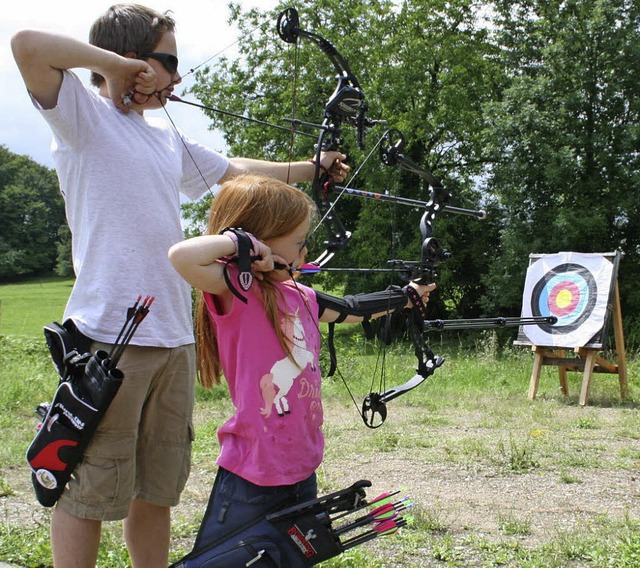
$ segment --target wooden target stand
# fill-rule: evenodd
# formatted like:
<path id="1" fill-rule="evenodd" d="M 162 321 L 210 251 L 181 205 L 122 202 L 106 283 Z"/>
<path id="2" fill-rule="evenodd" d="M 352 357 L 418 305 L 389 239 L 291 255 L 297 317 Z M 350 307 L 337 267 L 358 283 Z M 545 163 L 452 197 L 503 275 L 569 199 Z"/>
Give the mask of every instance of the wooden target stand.
<path id="1" fill-rule="evenodd" d="M 563 395 L 568 396 L 567 371 L 582 372 L 582 382 L 579 399 L 579 404 L 583 406 L 587 405 L 593 374 L 598 373 L 617 374 L 620 388 L 620 392 L 622 400 L 626 398 L 628 390 L 626 356 L 621 311 L 619 291 L 616 282 L 612 312 L 612 321 L 617 359 L 617 364 L 608 361 L 598 355 L 599 349 L 586 347 L 573 348 L 573 356 L 567 356 L 567 348 L 536 346 L 530 346 L 535 356 L 529 386 L 528 399 L 535 400 L 539 384 L 541 371 L 543 366 L 557 366 L 560 385 Z"/>
<path id="2" fill-rule="evenodd" d="M 568 396 L 567 372 L 582 372 L 582 382 L 578 404 L 582 406 L 588 405 L 589 393 L 594 373 L 617 374 L 622 400 L 626 398 L 628 391 L 626 356 L 617 273 L 621 256 L 620 251 L 595 255 L 606 259 L 612 263 L 611 279 L 609 283 L 605 314 L 599 331 L 581 347 L 570 347 L 556 343 L 554 346 L 533 344 L 525 334 L 522 326 L 514 345 L 530 347 L 534 354 L 534 361 L 529 386 L 528 399 L 535 400 L 543 366 L 557 366 L 562 395 Z M 617 363 L 609 361 L 598 354 L 604 350 L 610 322 L 613 326 L 613 331 Z M 530 254 L 530 268 L 539 259 L 558 255 Z M 566 255 L 571 253 L 558 253 Z"/>

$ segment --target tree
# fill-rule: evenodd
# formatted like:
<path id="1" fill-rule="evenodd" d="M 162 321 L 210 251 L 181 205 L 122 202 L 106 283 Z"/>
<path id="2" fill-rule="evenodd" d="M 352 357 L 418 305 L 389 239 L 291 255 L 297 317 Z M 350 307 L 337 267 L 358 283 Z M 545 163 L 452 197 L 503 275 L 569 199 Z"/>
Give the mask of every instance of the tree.
<path id="1" fill-rule="evenodd" d="M 72 259 L 72 236 L 68 225 L 66 222 L 60 226 L 58 232 L 58 241 L 56 244 L 56 257 L 55 274 L 62 277 L 72 277 L 74 274 Z"/>
<path id="2" fill-rule="evenodd" d="M 483 145 L 485 103 L 497 96 L 505 81 L 486 27 L 479 18 L 481 3 L 467 0 L 417 0 L 399 3 L 388 0 L 318 0 L 298 2 L 302 28 L 315 32 L 333 42 L 347 61 L 366 93 L 369 117 L 387 121 L 368 132 L 366 150 L 358 149 L 353 133 L 345 129 L 343 149 L 355 169 L 364 165 L 353 186 L 378 192 L 389 190 L 405 197 L 427 200 L 430 195 L 426 183 L 414 174 L 383 167 L 377 160 L 377 142 L 387 127 L 402 130 L 407 141 L 405 156 L 441 177 L 452 192 L 451 204 L 475 209 L 488 200 L 478 188 L 477 180 L 490 160 Z M 280 40 L 275 32 L 276 12 L 264 15 L 255 9 L 243 14 L 236 6 L 229 19 L 243 32 L 239 45 L 240 57 L 230 60 L 223 58 L 199 72 L 192 92 L 205 104 L 281 125 L 288 115 L 317 125 L 321 120 L 323 106 L 334 89 L 333 68 L 316 47 L 304 42 L 296 48 Z M 354 235 L 347 247 L 337 255 L 332 266 L 386 266 L 387 258 L 419 259 L 421 242 L 418 226 L 422 211 L 345 197 L 335 210 Z M 470 251 L 452 260 L 442 272 L 440 315 L 448 308 L 463 316 L 477 315 L 481 290 L 479 274 L 488 271 L 488 250 L 495 243 L 491 225 L 445 215 L 436 220 L 438 237 L 451 251 Z M 312 141 L 297 135 L 292 142 L 289 134 L 211 113 L 213 124 L 223 129 L 231 154 L 281 160 L 312 154 Z M 360 275 L 349 273 L 331 278 L 353 289 L 379 288 L 388 283 L 388 276 L 357 282 Z M 366 159 L 372 149 L 374 158 Z"/>
<path id="3" fill-rule="evenodd" d="M 636 283 L 640 273 L 640 203 L 637 198 L 640 187 L 640 104 L 640 88 L 634 74 L 640 63 L 637 32 L 640 28 L 640 7 L 633 0 L 511 1 L 495 2 L 496 43 L 501 49 L 501 60 L 512 82 L 502 98 L 489 103 L 492 126 L 487 137 L 495 154 L 502 156 L 492 169 L 489 184 L 505 211 L 499 246 L 496 250 L 485 282 L 488 290 L 485 302 L 490 307 L 518 306 L 529 253 L 550 253 L 565 250 L 584 252 L 607 252 L 620 249 L 624 252 L 619 278 L 625 314 L 639 314 L 640 298 Z"/>
<path id="4" fill-rule="evenodd" d="M 5 147 L 0 145 L 0 226 L 3 230 L 0 234 L 0 281 L 6 281 L 25 276 L 51 273 L 56 265 L 58 233 L 61 226 L 66 224 L 63 201 L 59 191 L 58 181 L 54 171 L 33 161 L 27 157 L 14 154 Z"/>

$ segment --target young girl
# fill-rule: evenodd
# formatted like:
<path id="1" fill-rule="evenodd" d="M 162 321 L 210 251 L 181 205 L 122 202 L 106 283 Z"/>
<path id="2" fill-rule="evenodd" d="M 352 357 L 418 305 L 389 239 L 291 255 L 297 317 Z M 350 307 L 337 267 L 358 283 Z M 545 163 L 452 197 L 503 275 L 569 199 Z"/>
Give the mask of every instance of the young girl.
<path id="1" fill-rule="evenodd" d="M 171 247 L 169 257 L 175 269 L 192 285 L 200 291 L 197 318 L 197 340 L 201 383 L 206 386 L 213 385 L 224 373 L 237 412 L 217 431 L 221 449 L 217 462 L 219 467 L 206 514 L 194 546 L 230 533 L 249 520 L 317 496 L 315 472 L 323 457 L 321 381 L 318 359 L 320 346 L 319 322 L 361 322 L 365 316 L 378 317 L 387 313 L 387 308 L 400 309 L 412 306 L 404 290 L 335 299 L 294 281 L 291 275 L 302 262 L 307 251 L 306 240 L 315 211 L 314 204 L 306 194 L 282 182 L 265 177 L 245 175 L 226 182 L 213 200 L 207 235 L 186 240 Z M 250 245 L 254 280 L 239 268 Z M 410 286 L 425 300 L 436 285 L 421 286 L 411 282 Z"/>

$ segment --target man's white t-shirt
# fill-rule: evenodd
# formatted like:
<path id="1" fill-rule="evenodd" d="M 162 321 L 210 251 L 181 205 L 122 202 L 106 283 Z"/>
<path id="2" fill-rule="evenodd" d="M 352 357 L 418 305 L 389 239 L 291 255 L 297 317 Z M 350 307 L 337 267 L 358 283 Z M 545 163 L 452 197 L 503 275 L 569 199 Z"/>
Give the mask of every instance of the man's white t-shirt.
<path id="1" fill-rule="evenodd" d="M 77 277 L 63 317 L 73 319 L 83 333 L 95 340 L 113 342 L 125 320 L 127 311 L 139 295 L 156 296 L 149 315 L 136 332 L 131 344 L 172 348 L 194 342 L 191 312 L 191 288 L 172 267 L 167 256 L 170 246 L 183 239 L 180 212 L 180 191 L 192 199 L 198 199 L 225 174 L 229 163 L 227 158 L 182 135 L 168 121 L 156 117 L 150 118 L 133 111 L 125 114 L 117 110 L 111 100 L 86 87 L 73 72 L 65 71 L 56 107 L 49 110 L 39 109 L 53 131 L 52 153 L 65 202 L 67 218 L 72 234 L 72 249 L 74 270 Z"/>

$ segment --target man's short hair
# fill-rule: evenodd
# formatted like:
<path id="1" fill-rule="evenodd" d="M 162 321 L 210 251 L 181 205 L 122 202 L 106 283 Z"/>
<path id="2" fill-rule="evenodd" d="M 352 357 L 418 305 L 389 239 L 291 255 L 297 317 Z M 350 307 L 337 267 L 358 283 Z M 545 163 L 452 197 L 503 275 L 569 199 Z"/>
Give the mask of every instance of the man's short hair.
<path id="1" fill-rule="evenodd" d="M 123 55 L 127 53 L 134 53 L 139 54 L 154 51 L 164 32 L 175 32 L 175 22 L 169 11 L 162 13 L 138 4 L 117 4 L 110 7 L 105 14 L 96 20 L 90 29 L 89 43 L 98 47 Z M 98 88 L 104 83 L 105 79 L 99 73 L 91 72 L 91 83 Z"/>

